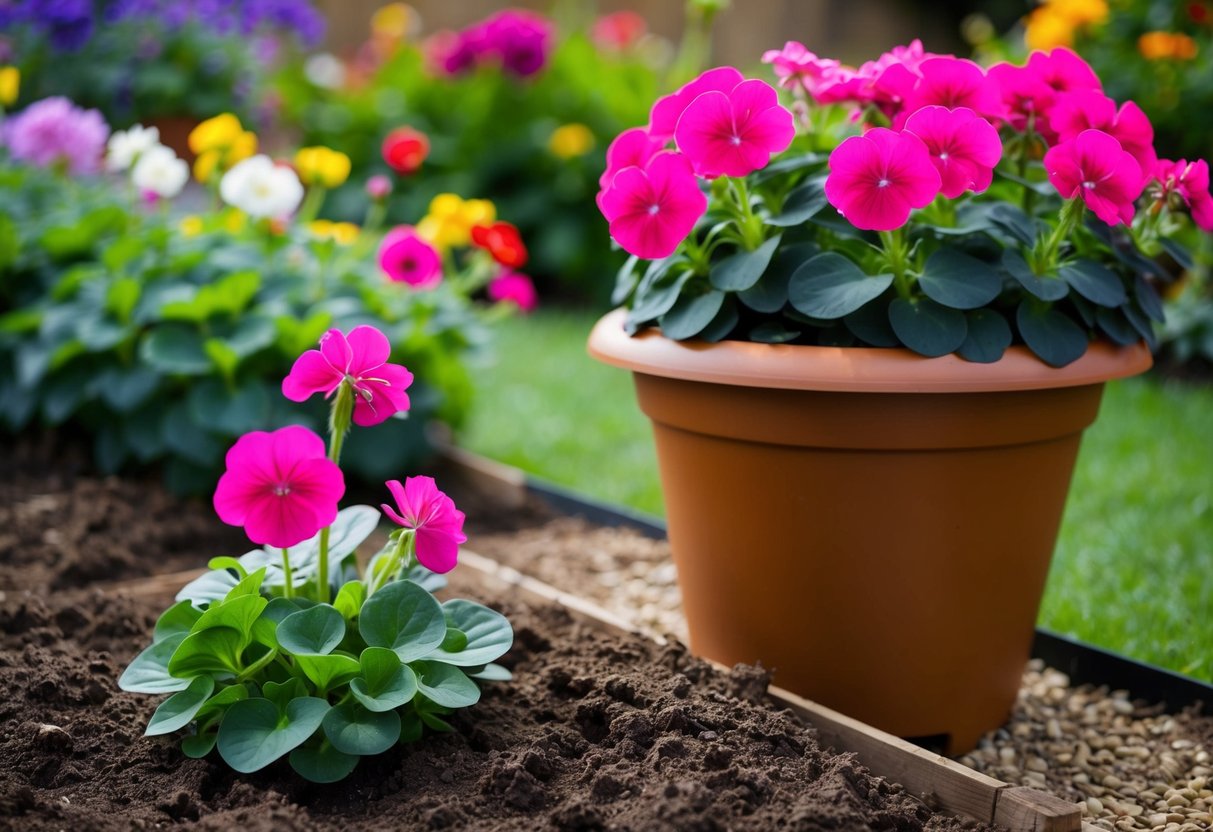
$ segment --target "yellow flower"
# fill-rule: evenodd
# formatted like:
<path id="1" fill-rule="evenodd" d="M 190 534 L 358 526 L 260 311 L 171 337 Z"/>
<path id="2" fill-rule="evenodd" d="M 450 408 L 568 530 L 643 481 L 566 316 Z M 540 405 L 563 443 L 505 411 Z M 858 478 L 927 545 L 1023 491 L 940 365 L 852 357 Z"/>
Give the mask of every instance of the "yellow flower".
<path id="1" fill-rule="evenodd" d="M 210 150 L 223 150 L 231 147 L 241 136 L 243 129 L 239 120 L 234 114 L 224 113 L 202 122 L 192 130 L 188 138 L 189 149 L 196 154 L 201 154 Z"/>
<path id="2" fill-rule="evenodd" d="M 1192 38 L 1182 33 L 1173 33 L 1161 31 L 1152 31 L 1141 36 L 1138 41 L 1138 48 L 1141 55 L 1148 60 L 1192 60 L 1198 54 L 1198 46 Z"/>
<path id="3" fill-rule="evenodd" d="M 205 184 L 210 182 L 218 167 L 222 157 L 222 152 L 218 150 L 209 150 L 199 154 L 195 160 L 193 168 L 194 177 L 199 182 Z"/>
<path id="4" fill-rule="evenodd" d="M 234 115 L 227 113 L 202 122 L 189 135 L 189 147 L 196 155 L 193 171 L 195 179 L 203 184 L 210 183 L 215 176 L 256 153 L 258 142 L 256 135 L 250 131 L 243 130 L 238 119 Z"/>
<path id="5" fill-rule="evenodd" d="M 373 35 L 379 38 L 397 41 L 405 39 L 409 34 L 417 18 L 415 10 L 410 6 L 401 2 L 393 2 L 380 8 L 371 16 L 371 30 Z"/>
<path id="6" fill-rule="evenodd" d="M 351 167 L 351 161 L 346 154 L 321 146 L 301 148 L 295 156 L 295 165 L 301 180 L 306 185 L 317 185 L 327 188 L 337 187 L 347 180 Z"/>
<path id="7" fill-rule="evenodd" d="M 1037 8 L 1027 17 L 1025 29 L 1025 41 L 1028 49 L 1047 51 L 1060 46 L 1071 46 L 1074 40 L 1075 26 L 1070 20 L 1052 10 L 1051 6 L 1046 5 Z"/>
<path id="8" fill-rule="evenodd" d="M 258 138 L 252 131 L 242 131 L 232 142 L 223 160 L 225 168 L 230 168 L 238 162 L 251 157 L 258 151 Z"/>
<path id="9" fill-rule="evenodd" d="M 467 245 L 470 241 L 470 231 L 473 226 L 491 224 L 496 218 L 495 207 L 491 201 L 482 199 L 464 200 L 454 193 L 443 193 L 434 197 L 429 206 L 429 212 L 416 226 L 417 234 L 440 249 Z"/>
<path id="10" fill-rule="evenodd" d="M 345 222 L 334 222 L 322 219 L 318 219 L 308 223 L 308 230 L 320 240 L 332 240 L 339 245 L 346 246 L 353 244 L 357 239 L 360 233 L 359 227 L 353 223 Z"/>
<path id="11" fill-rule="evenodd" d="M 14 66 L 2 66 L 0 70 L 0 106 L 8 107 L 16 102 L 20 90 L 20 70 Z"/>
<path id="12" fill-rule="evenodd" d="M 193 237 L 198 235 L 204 230 L 204 223 L 201 217 L 194 215 L 190 215 L 185 217 L 180 221 L 179 226 L 181 233 L 187 237 Z"/>
<path id="13" fill-rule="evenodd" d="M 224 226 L 226 230 L 232 233 L 237 233 L 243 230 L 247 223 L 247 216 L 241 211 L 237 209 L 230 209 L 223 218 Z"/>
<path id="14" fill-rule="evenodd" d="M 1076 26 L 1084 26 L 1098 24 L 1106 21 L 1109 15 L 1109 9 L 1107 0 L 1051 0 L 1045 5 L 1050 9 Z"/>
<path id="15" fill-rule="evenodd" d="M 548 145 L 551 152 L 560 158 L 567 159 L 583 155 L 591 150 L 596 142 L 592 132 L 586 125 L 578 123 L 569 123 L 555 129 L 550 136 Z"/>

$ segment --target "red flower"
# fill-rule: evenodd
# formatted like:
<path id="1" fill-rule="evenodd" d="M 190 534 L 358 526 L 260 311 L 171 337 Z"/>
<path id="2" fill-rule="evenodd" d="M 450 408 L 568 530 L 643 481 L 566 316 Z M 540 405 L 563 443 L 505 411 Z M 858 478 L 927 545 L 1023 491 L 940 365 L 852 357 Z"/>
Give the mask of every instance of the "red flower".
<path id="1" fill-rule="evenodd" d="M 406 176 L 418 170 L 429 154 L 430 146 L 428 138 L 422 133 L 408 126 L 404 126 L 395 129 L 388 133 L 382 144 L 382 154 L 385 161 L 394 171 Z"/>
<path id="2" fill-rule="evenodd" d="M 514 269 L 519 268 L 525 264 L 528 258 L 528 253 L 517 228 L 508 222 L 499 221 L 489 225 L 476 225 L 471 230 L 471 241 L 477 246 L 489 252 L 496 261 L 507 268 Z"/>

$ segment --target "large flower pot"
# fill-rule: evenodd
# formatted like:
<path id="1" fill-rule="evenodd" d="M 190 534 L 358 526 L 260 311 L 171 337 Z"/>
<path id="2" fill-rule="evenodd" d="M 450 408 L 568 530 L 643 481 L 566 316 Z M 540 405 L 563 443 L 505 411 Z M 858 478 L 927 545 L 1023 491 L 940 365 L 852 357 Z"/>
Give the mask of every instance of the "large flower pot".
<path id="1" fill-rule="evenodd" d="M 728 664 L 759 661 L 774 670 L 774 682 L 900 736 L 940 741 L 952 754 L 967 751 L 1008 716 L 1026 661 L 1082 431 L 1095 419 L 1105 380 L 1141 373 L 1152 364 L 1148 348 L 1093 344 L 1083 358 L 1060 370 L 1048 367 L 1022 348 L 1012 348 L 997 364 L 973 364 L 954 356 L 926 359 L 904 350 L 671 341 L 654 330 L 629 338 L 618 310 L 599 321 L 588 342 L 591 356 L 633 371 L 640 406 L 653 422 L 673 552 L 694 652 Z"/>

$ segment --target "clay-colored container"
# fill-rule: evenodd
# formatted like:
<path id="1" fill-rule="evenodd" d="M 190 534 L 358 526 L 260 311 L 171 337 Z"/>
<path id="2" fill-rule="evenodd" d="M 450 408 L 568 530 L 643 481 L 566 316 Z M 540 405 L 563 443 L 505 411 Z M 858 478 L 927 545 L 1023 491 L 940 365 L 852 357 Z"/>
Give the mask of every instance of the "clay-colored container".
<path id="1" fill-rule="evenodd" d="M 654 330 L 629 338 L 618 310 L 599 321 L 588 342 L 594 358 L 634 371 L 640 407 L 653 422 L 672 547 L 694 652 L 728 664 L 759 661 L 773 669 L 775 683 L 897 735 L 941 742 L 952 754 L 965 752 L 1009 715 L 1026 661 L 1081 435 L 1097 414 L 1105 380 L 1142 373 L 1152 362 L 1145 345 L 1120 349 L 1098 342 L 1067 368 L 1050 368 L 1019 346 L 994 365 L 973 364 L 955 356 L 927 359 L 904 350 L 670 341 Z"/>

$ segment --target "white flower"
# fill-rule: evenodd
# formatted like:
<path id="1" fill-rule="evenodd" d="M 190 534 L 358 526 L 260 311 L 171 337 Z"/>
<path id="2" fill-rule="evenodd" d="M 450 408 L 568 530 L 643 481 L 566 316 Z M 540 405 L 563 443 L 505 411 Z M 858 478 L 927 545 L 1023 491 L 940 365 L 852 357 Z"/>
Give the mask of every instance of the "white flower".
<path id="1" fill-rule="evenodd" d="M 118 131 L 112 134 L 107 143 L 106 168 L 112 172 L 120 172 L 130 169 L 140 155 L 159 144 L 159 128 L 136 125 L 125 131 Z"/>
<path id="2" fill-rule="evenodd" d="M 345 64 L 338 58 L 330 53 L 319 53 L 307 58 L 304 68 L 305 77 L 315 86 L 328 89 L 338 89 L 345 83 L 346 71 Z"/>
<path id="3" fill-rule="evenodd" d="M 141 152 L 132 172 L 132 182 L 139 191 L 145 193 L 153 193 L 161 198 L 171 198 L 179 194 L 189 179 L 190 171 L 187 163 L 177 157 L 173 150 L 165 146 L 157 144 Z"/>
<path id="4" fill-rule="evenodd" d="M 278 166 L 267 156 L 259 154 L 238 163 L 225 174 L 220 183 L 220 196 L 227 203 L 256 218 L 283 218 L 294 212 L 302 200 L 305 191 L 294 170 L 286 166 Z"/>

